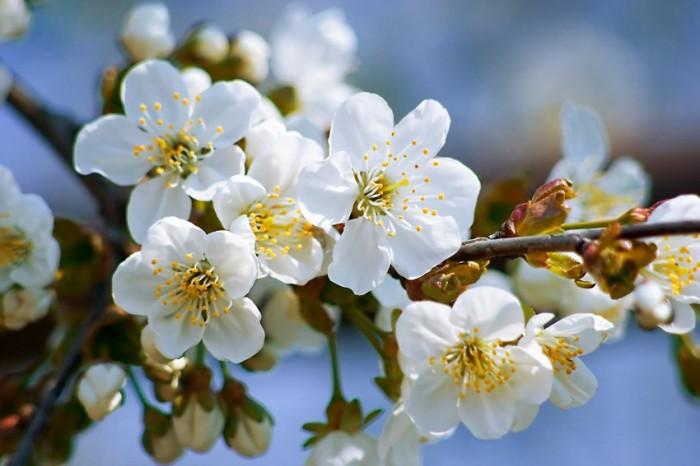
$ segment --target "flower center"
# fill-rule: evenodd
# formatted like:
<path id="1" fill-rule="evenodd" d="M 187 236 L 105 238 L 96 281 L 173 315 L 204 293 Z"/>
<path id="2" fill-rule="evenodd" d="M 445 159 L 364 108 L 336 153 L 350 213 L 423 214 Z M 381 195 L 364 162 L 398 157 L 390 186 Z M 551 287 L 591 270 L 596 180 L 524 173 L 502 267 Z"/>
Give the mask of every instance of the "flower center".
<path id="1" fill-rule="evenodd" d="M 392 183 L 384 172 L 366 172 L 363 171 L 354 173 L 355 180 L 358 186 L 358 194 L 353 209 L 353 218 L 363 217 L 381 226 L 381 217 L 387 214 L 388 211 L 393 208 L 394 202 L 393 203 L 394 196 L 399 188 L 409 185 L 409 180 L 405 177 L 398 182 Z"/>
<path id="2" fill-rule="evenodd" d="M 0 268 L 4 268 L 22 263 L 30 255 L 32 248 L 32 244 L 21 230 L 12 226 L 5 225 L 0 227 Z"/>
<path id="3" fill-rule="evenodd" d="M 515 363 L 510 357 L 510 352 L 504 349 L 499 341 L 488 342 L 478 337 L 462 334 L 462 341 L 446 349 L 438 361 L 434 356 L 430 358 L 429 365 L 439 364 L 445 374 L 451 376 L 454 382 L 461 390 L 460 397 L 465 397 L 467 388 L 476 393 L 484 391 L 489 393 L 499 386 L 510 380 L 516 371 Z M 474 329 L 474 333 L 478 333 L 478 329 Z"/>
<path id="4" fill-rule="evenodd" d="M 667 279 L 670 284 L 671 292 L 675 295 L 681 294 L 684 288 L 688 286 L 694 282 L 700 269 L 700 262 L 694 260 L 690 250 L 687 246 L 682 246 L 674 249 L 666 240 L 661 249 L 660 257 L 653 263 L 652 268 L 656 273 L 660 274 Z"/>
<path id="5" fill-rule="evenodd" d="M 614 212 L 621 208 L 634 207 L 634 199 L 627 195 L 621 195 L 607 192 L 600 188 L 597 184 L 599 176 L 593 181 L 588 183 L 584 183 L 576 187 L 577 195 L 586 213 L 584 220 L 603 218 L 610 216 Z"/>
<path id="6" fill-rule="evenodd" d="M 206 258 L 195 262 L 191 253 L 186 256 L 190 264 L 185 264 L 175 261 L 170 264 L 169 270 L 170 274 L 162 283 L 157 285 L 155 289 L 155 295 L 164 306 L 172 306 L 176 308 L 175 318 L 179 319 L 188 313 L 192 325 L 205 326 L 212 317 L 217 318 L 223 313 L 228 313 L 233 303 L 225 291 L 222 282 L 211 265 Z M 158 265 L 158 259 L 153 259 L 150 263 L 154 266 L 153 275 L 167 274 L 165 267 Z"/>
<path id="7" fill-rule="evenodd" d="M 564 371 L 568 375 L 576 370 L 576 363 L 575 358 L 583 354 L 583 350 L 569 343 L 566 338 L 560 337 L 547 339 L 547 342 L 540 341 L 541 348 L 552 364 L 554 372 Z M 579 341 L 579 336 L 573 336 L 574 341 Z"/>
<path id="8" fill-rule="evenodd" d="M 258 255 L 262 255 L 270 259 L 280 256 L 287 256 L 292 249 L 301 250 L 304 246 L 305 240 L 314 236 L 314 227 L 305 220 L 300 209 L 296 207 L 296 199 L 289 197 L 280 200 L 280 187 L 276 185 L 272 192 L 267 194 L 266 198 L 255 203 L 248 210 L 247 215 L 250 226 L 256 238 L 256 250 Z"/>

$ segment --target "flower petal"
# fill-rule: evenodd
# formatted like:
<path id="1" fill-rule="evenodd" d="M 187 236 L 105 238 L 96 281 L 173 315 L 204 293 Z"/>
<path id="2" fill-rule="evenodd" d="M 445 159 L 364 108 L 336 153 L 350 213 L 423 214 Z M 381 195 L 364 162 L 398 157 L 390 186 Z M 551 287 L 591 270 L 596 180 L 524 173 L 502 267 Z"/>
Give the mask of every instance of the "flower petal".
<path id="1" fill-rule="evenodd" d="M 258 309 L 250 299 L 244 298 L 239 300 L 235 300 L 230 310 L 219 317 L 209 321 L 204 332 L 204 342 L 207 348 L 215 358 L 222 360 L 226 359 L 235 363 L 242 362 L 255 354 L 262 348 L 264 341 L 264 331 L 260 323 L 261 315 Z"/>
<path id="2" fill-rule="evenodd" d="M 153 304 L 159 305 L 155 293 L 156 286 L 163 280 L 153 276 L 151 266 L 145 261 L 141 252 L 138 252 L 131 255 L 118 266 L 113 276 L 112 281 L 113 297 L 116 304 L 127 312 L 137 315 L 148 315 Z"/>
<path id="3" fill-rule="evenodd" d="M 583 405 L 591 399 L 597 390 L 597 379 L 586 365 L 578 357 L 576 360 L 576 369 L 570 374 L 558 372 L 553 384 L 550 400 L 553 404 L 561 409 L 565 409 L 579 407 Z"/>
<path id="4" fill-rule="evenodd" d="M 328 270 L 328 276 L 330 280 L 339 285 L 349 288 L 357 295 L 365 294 L 375 288 L 385 277 L 391 262 L 391 253 L 386 244 L 386 236 L 382 228 L 363 218 L 349 220 L 345 225 L 344 231 L 338 240 L 333 251 L 333 258 Z"/>
<path id="5" fill-rule="evenodd" d="M 189 99 L 188 89 L 181 74 L 174 66 L 163 60 L 148 60 L 140 63 L 132 68 L 125 77 L 122 83 L 121 94 L 126 116 L 134 125 L 138 125 L 141 118 L 145 120 L 144 128 L 153 134 L 165 135 L 170 124 L 177 131 L 184 127 L 190 115 L 191 103 L 181 99 Z M 158 119 L 163 119 L 164 125 L 155 124 Z"/>
<path id="6" fill-rule="evenodd" d="M 358 193 L 358 188 L 354 178 L 349 154 L 344 153 L 337 153 L 322 162 L 306 167 L 299 177 L 299 203 L 307 219 L 312 223 L 324 228 L 329 228 L 333 225 L 346 222 L 351 213 L 353 204 Z"/>
<path id="7" fill-rule="evenodd" d="M 478 337 L 488 340 L 500 339 L 504 341 L 515 340 L 524 333 L 524 319 L 523 312 L 520 302 L 513 294 L 498 288 L 484 286 L 470 289 L 462 293 L 455 301 L 450 319 L 454 325 L 468 332 L 477 332 L 473 329 L 478 328 Z"/>
<path id="8" fill-rule="evenodd" d="M 30 236 L 33 242 L 43 242 L 47 238 L 51 237 L 51 232 L 53 231 L 54 219 L 52 211 L 44 199 L 35 194 L 21 194 L 14 202 L 9 209 L 9 216 L 12 220 L 14 226 L 18 227 L 26 234 Z M 3 220 L 7 220 L 6 216 Z M 1 221 L 0 223 L 6 223 Z"/>
<path id="9" fill-rule="evenodd" d="M 19 266 L 12 270 L 11 275 L 13 281 L 26 287 L 41 287 L 46 286 L 53 282 L 55 278 L 55 273 L 58 268 L 60 253 L 60 247 L 57 241 L 51 237 L 41 244 L 35 244 L 29 257 Z"/>
<path id="10" fill-rule="evenodd" d="M 148 134 L 138 129 L 136 125 L 125 117 L 120 115 L 108 115 L 100 118 L 95 121 L 84 126 L 78 134 L 74 148 L 74 165 L 77 172 L 83 174 L 98 173 L 118 185 L 132 185 L 137 183 L 148 171 L 152 166 L 144 154 L 134 156 L 134 146 L 151 145 L 151 140 Z"/>
<path id="11" fill-rule="evenodd" d="M 407 390 L 404 403 L 407 412 L 419 430 L 429 432 L 443 432 L 454 428 L 459 422 L 459 418 L 457 406 L 458 394 L 458 389 L 451 377 L 446 375 L 439 370 L 428 369 L 419 374 L 417 379 Z"/>
<path id="12" fill-rule="evenodd" d="M 200 146 L 206 147 L 210 141 L 215 147 L 220 148 L 230 145 L 244 137 L 253 123 L 256 111 L 260 105 L 261 97 L 257 90 L 241 79 L 228 82 L 218 82 L 204 92 L 201 96 L 201 100 L 195 104 L 194 111 L 192 118 L 194 125 L 191 132 L 199 141 Z"/>
<path id="13" fill-rule="evenodd" d="M 212 199 L 218 187 L 232 176 L 244 173 L 245 155 L 239 146 L 231 145 L 215 150 L 197 165 L 198 170 L 196 174 L 192 174 L 183 182 L 183 187 L 188 195 L 199 200 L 208 201 Z"/>
<path id="14" fill-rule="evenodd" d="M 521 432 L 531 425 L 538 413 L 539 409 L 539 405 L 516 401 L 516 407 L 515 416 L 511 430 L 514 432 Z"/>
<path id="15" fill-rule="evenodd" d="M 191 323 L 190 319 L 186 316 L 179 318 L 175 317 L 177 309 L 173 307 L 165 307 L 161 306 L 150 311 L 148 319 L 148 324 L 152 329 L 155 335 L 155 341 L 157 349 L 166 357 L 175 359 L 179 357 L 188 349 L 194 346 L 202 340 L 205 328 L 197 323 Z"/>
<path id="16" fill-rule="evenodd" d="M 561 112 L 562 140 L 561 145 L 564 159 L 553 169 L 553 175 L 558 169 L 564 171 L 556 175 L 549 178 L 562 177 L 570 178 L 575 184 L 590 180 L 595 173 L 601 169 L 608 156 L 608 140 L 605 128 L 597 113 L 589 108 L 568 103 L 564 103 Z"/>
<path id="17" fill-rule="evenodd" d="M 176 217 L 167 217 L 155 223 L 149 230 L 141 251 L 145 261 L 150 262 L 155 259 L 162 264 L 169 264 L 173 261 L 182 262 L 187 254 L 191 253 L 198 258 L 202 257 L 205 249 L 206 233 L 198 227 L 187 221 Z"/>
<path id="18" fill-rule="evenodd" d="M 510 383 L 514 395 L 517 400 L 535 404 L 541 404 L 548 398 L 551 392 L 553 380 L 552 369 L 551 363 L 539 347 L 533 345 L 527 348 L 516 346 L 507 347 L 517 369 Z"/>
<path id="19" fill-rule="evenodd" d="M 217 275 L 224 282 L 224 288 L 228 295 L 235 299 L 241 298 L 249 292 L 258 275 L 257 260 L 247 241 L 243 238 L 226 231 L 216 231 L 207 235 L 205 250 L 205 256 L 215 269 Z"/>
<path id="20" fill-rule="evenodd" d="M 615 196 L 615 199 L 620 201 L 615 202 L 616 210 L 610 212 L 609 215 L 618 215 L 634 207 L 645 205 L 649 197 L 651 188 L 651 178 L 639 162 L 632 158 L 628 157 L 622 157 L 614 160 L 603 176 L 599 180 L 597 184 L 600 189 L 605 192 Z"/>
<path id="21" fill-rule="evenodd" d="M 288 284 L 302 285 L 319 275 L 324 258 L 323 249 L 319 241 L 312 237 L 307 237 L 298 242 L 303 246 L 299 249 L 293 247 L 286 256 L 280 254 L 272 258 L 263 258 L 265 267 L 269 270 L 270 276 Z"/>
<path id="22" fill-rule="evenodd" d="M 479 439 L 497 439 L 506 434 L 511 428 L 514 422 L 516 411 L 515 400 L 506 384 L 489 393 L 469 392 L 465 398 L 459 401 L 459 417 L 474 436 Z"/>
<path id="23" fill-rule="evenodd" d="M 673 313 L 673 321 L 669 324 L 663 325 L 659 325 L 659 328 L 669 333 L 676 334 L 683 334 L 691 332 L 695 328 L 696 320 L 695 310 L 688 304 L 673 300 L 671 302 Z"/>
<path id="24" fill-rule="evenodd" d="M 191 209 L 191 201 L 182 188 L 178 186 L 169 188 L 167 177 L 160 176 L 146 181 L 137 185 L 132 191 L 127 208 L 127 223 L 131 234 L 135 241 L 141 243 L 145 238 L 149 227 L 159 220 L 171 216 L 184 219 L 189 217 Z"/>
<path id="25" fill-rule="evenodd" d="M 602 317 L 591 313 L 580 313 L 570 315 L 558 321 L 546 329 L 547 334 L 557 337 L 578 337 L 569 343 L 581 349 L 583 354 L 587 354 L 595 350 L 607 338 L 607 333 L 612 331 L 614 325 Z"/>
<path id="26" fill-rule="evenodd" d="M 221 223 L 224 227 L 229 227 L 233 221 L 237 219 L 242 215 L 246 215 L 248 209 L 252 204 L 265 197 L 266 191 L 262 185 L 252 178 L 244 175 L 235 175 L 219 187 L 213 198 L 213 205 L 218 218 Z"/>
<path id="27" fill-rule="evenodd" d="M 350 155 L 353 168 L 359 169 L 366 166 L 366 162 L 362 159 L 365 153 L 379 154 L 372 150 L 373 144 L 380 148 L 386 148 L 386 142 L 390 139 L 394 124 L 394 118 L 393 113 L 384 99 L 377 95 L 363 92 L 348 98 L 337 110 L 332 121 L 329 139 L 330 154 L 335 154 L 339 152 L 345 152 Z M 370 167 L 376 164 L 370 163 Z"/>
<path id="28" fill-rule="evenodd" d="M 408 154 L 409 158 L 422 157 L 423 151 L 427 149 L 429 156 L 435 156 L 444 145 L 450 125 L 450 118 L 446 109 L 437 101 L 429 99 L 423 101 L 397 124 L 395 128 L 395 135 L 392 139 L 392 151 L 396 154 Z"/>

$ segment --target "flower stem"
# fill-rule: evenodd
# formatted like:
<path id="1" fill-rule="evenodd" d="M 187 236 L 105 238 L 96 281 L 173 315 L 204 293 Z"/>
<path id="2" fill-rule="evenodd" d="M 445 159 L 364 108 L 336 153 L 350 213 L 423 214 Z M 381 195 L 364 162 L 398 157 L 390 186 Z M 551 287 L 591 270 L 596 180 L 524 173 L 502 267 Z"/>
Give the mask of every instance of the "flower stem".
<path id="1" fill-rule="evenodd" d="M 151 404 L 148 400 L 138 380 L 131 367 L 127 366 L 126 372 L 130 382 L 131 383 L 138 398 L 144 409 L 152 408 Z"/>
<path id="2" fill-rule="evenodd" d="M 335 333 L 331 333 L 327 336 L 332 372 L 332 385 L 333 389 L 331 401 L 342 401 L 345 399 L 342 391 L 340 370 L 336 345 Z"/>
<path id="3" fill-rule="evenodd" d="M 561 226 L 562 230 L 577 230 L 593 228 L 604 228 L 617 221 L 618 221 L 617 217 L 612 219 L 602 219 L 593 221 L 568 223 Z"/>
<path id="4" fill-rule="evenodd" d="M 230 372 L 227 361 L 219 361 L 220 368 L 224 379 L 226 379 L 230 378 Z"/>
<path id="5" fill-rule="evenodd" d="M 197 366 L 205 366 L 206 349 L 205 348 L 203 342 L 200 342 L 196 347 L 196 352 L 195 361 Z"/>
<path id="6" fill-rule="evenodd" d="M 356 328 L 360 331 L 379 354 L 381 357 L 383 354 L 383 349 L 380 343 L 377 339 L 377 335 L 385 333 L 371 321 L 365 314 L 355 307 L 348 307 L 343 309 L 344 314 L 349 321 L 353 323 Z"/>

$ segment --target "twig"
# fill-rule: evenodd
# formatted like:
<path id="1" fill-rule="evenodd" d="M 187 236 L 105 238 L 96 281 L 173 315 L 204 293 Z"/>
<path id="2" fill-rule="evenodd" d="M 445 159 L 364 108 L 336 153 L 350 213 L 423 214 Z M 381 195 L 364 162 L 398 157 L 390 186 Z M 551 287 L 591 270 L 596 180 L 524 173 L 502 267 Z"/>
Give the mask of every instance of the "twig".
<path id="1" fill-rule="evenodd" d="M 35 448 L 38 439 L 48 421 L 57 401 L 71 377 L 78 368 L 82 358 L 82 347 L 91 327 L 100 317 L 107 303 L 107 283 L 105 282 L 97 286 L 91 294 L 91 301 L 92 305 L 88 317 L 81 326 L 59 369 L 55 383 L 43 398 L 26 431 L 15 453 L 9 461 L 8 466 L 22 466 L 28 463 L 32 452 Z"/>
<path id="2" fill-rule="evenodd" d="M 489 259 L 496 257 L 518 257 L 530 252 L 580 252 L 584 245 L 591 240 L 599 238 L 604 229 L 591 229 L 568 234 L 492 239 L 486 239 L 478 238 L 465 242 L 460 249 L 451 259 L 458 261 Z M 670 235 L 684 235 L 700 233 L 700 220 L 671 222 L 651 223 L 623 226 L 619 238 L 624 239 L 638 239 Z"/>

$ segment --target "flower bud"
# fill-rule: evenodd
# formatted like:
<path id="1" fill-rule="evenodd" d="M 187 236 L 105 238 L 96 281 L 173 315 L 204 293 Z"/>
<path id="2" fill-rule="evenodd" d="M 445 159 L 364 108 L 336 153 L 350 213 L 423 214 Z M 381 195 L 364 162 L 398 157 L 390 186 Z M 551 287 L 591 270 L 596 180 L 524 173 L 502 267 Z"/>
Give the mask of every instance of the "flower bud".
<path id="1" fill-rule="evenodd" d="M 144 371 L 148 378 L 153 381 L 156 397 L 161 401 L 172 401 L 178 392 L 180 385 L 180 380 L 182 373 L 186 368 L 190 361 L 185 357 L 169 361 L 165 364 L 161 364 L 147 360 L 143 365 Z"/>
<path id="2" fill-rule="evenodd" d="M 459 295 L 471 285 L 478 281 L 487 268 L 489 261 L 469 261 L 464 263 L 447 263 L 437 267 L 416 280 L 406 280 L 406 290 L 411 300 L 418 300 L 427 299 L 448 304 L 454 302 Z"/>
<path id="3" fill-rule="evenodd" d="M 129 56 L 136 62 L 151 58 L 163 58 L 171 54 L 175 45 L 175 38 L 170 29 L 170 17 L 167 7 L 160 3 L 149 3 L 134 6 L 129 12 L 124 22 L 122 33 L 122 42 Z"/>
<path id="4" fill-rule="evenodd" d="M 16 38 L 22 35 L 28 28 L 31 18 L 30 13 L 24 0 L 0 0 L 0 39 Z"/>
<path id="5" fill-rule="evenodd" d="M 269 70 L 269 66 L 270 48 L 265 39 L 256 33 L 246 30 L 242 30 L 235 37 L 231 45 L 231 57 L 240 58 L 245 65 L 247 76 L 251 81 L 258 83 L 263 81 L 267 78 Z"/>
<path id="6" fill-rule="evenodd" d="M 183 375 L 182 392 L 175 401 L 173 423 L 176 435 L 180 444 L 197 452 L 206 452 L 212 447 L 223 431 L 225 420 L 217 398 L 210 388 L 211 378 L 211 370 L 204 368 L 198 367 Z"/>
<path id="7" fill-rule="evenodd" d="M 668 323 L 671 319 L 673 314 L 671 305 L 665 296 L 663 291 L 659 285 L 651 281 L 646 281 L 636 286 L 634 293 L 634 298 L 640 324 L 643 328 L 653 329 L 659 324 L 663 324 Z"/>
<path id="8" fill-rule="evenodd" d="M 229 51 L 229 42 L 224 32 L 216 26 L 208 24 L 197 28 L 192 33 L 189 40 L 192 47 L 192 53 L 199 59 L 211 63 L 217 63 L 223 60 L 227 55 Z"/>
<path id="9" fill-rule="evenodd" d="M 122 395 L 121 390 L 126 382 L 126 374 L 122 367 L 116 364 L 108 363 L 99 363 L 91 366 L 83 375 L 78 385 L 77 396 L 82 405 L 90 418 L 95 421 L 99 421 L 105 417 L 119 406 L 122 400 Z"/>
<path id="10" fill-rule="evenodd" d="M 140 339 L 142 347 L 144 353 L 149 360 L 157 364 L 166 365 L 172 361 L 172 359 L 165 357 L 157 348 L 155 341 L 155 334 L 150 326 L 147 325 L 142 328 Z"/>
<path id="11" fill-rule="evenodd" d="M 228 446 L 244 456 L 249 457 L 258 456 L 266 452 L 269 446 L 272 430 L 272 418 L 263 406 L 253 399 L 247 396 L 245 385 L 233 379 L 226 379 L 220 394 L 220 398 L 226 414 L 226 425 L 224 431 L 224 438 Z"/>
<path id="12" fill-rule="evenodd" d="M 37 288 L 14 288 L 9 290 L 3 295 L 0 304 L 0 322 L 1 326 L 11 330 L 18 330 L 24 327 L 28 324 L 44 317 L 47 313 L 51 305 L 54 296 L 53 292 L 47 289 Z"/>
<path id="13" fill-rule="evenodd" d="M 146 408 L 144 414 L 144 432 L 142 436 L 142 443 L 145 449 L 158 463 L 165 464 L 173 462 L 182 454 L 184 449 L 177 438 L 172 421 L 172 417 L 153 408 Z"/>
<path id="14" fill-rule="evenodd" d="M 539 187 L 528 202 L 517 205 L 510 217 L 504 224 L 501 229 L 505 236 L 523 236 L 544 234 L 558 230 L 567 218 L 570 208 L 565 202 L 575 197 L 571 181 L 559 178 L 551 181 Z"/>

